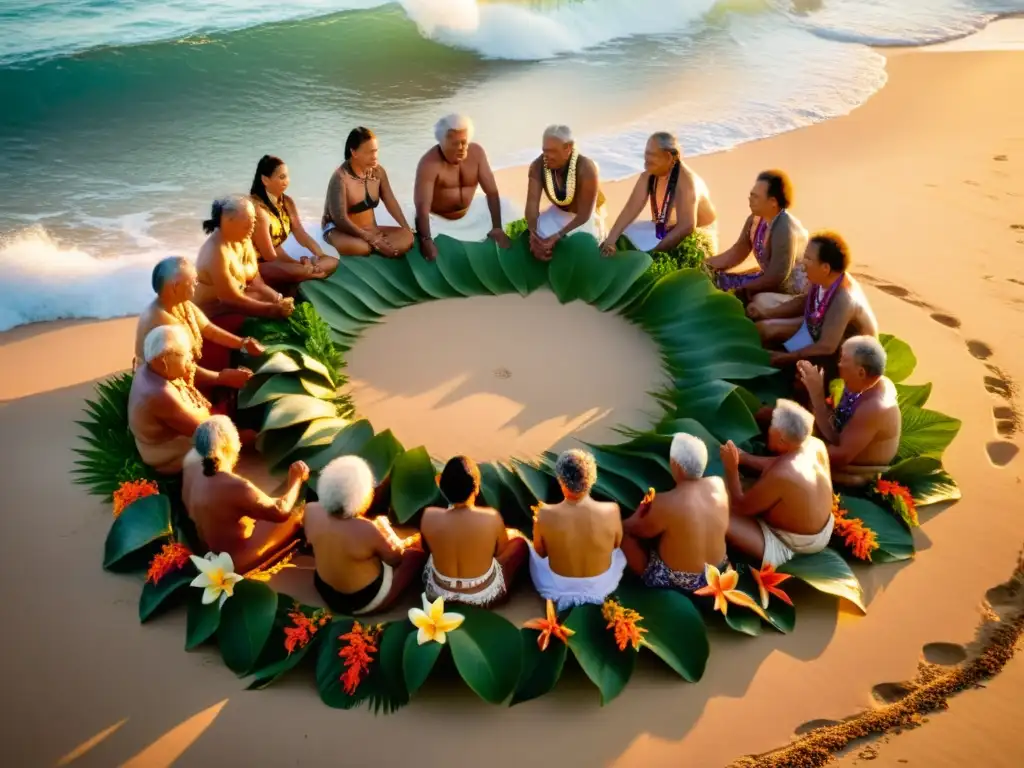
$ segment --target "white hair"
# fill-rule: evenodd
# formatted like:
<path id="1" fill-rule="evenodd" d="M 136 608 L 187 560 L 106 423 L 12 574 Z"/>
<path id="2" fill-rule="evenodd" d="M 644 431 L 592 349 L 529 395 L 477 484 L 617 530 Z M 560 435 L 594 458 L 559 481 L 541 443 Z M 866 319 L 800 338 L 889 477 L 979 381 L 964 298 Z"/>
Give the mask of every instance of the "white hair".
<path id="1" fill-rule="evenodd" d="M 553 138 L 563 143 L 569 143 L 574 141 L 573 135 L 571 129 L 565 125 L 554 124 L 548 126 L 543 133 L 543 139 Z"/>
<path id="2" fill-rule="evenodd" d="M 350 518 L 360 515 L 366 511 L 372 502 L 375 486 L 375 482 L 371 469 L 363 459 L 357 456 L 349 455 L 335 459 L 325 466 L 320 474 L 317 486 L 317 493 L 320 502 L 328 513 L 344 518 Z"/>
<path id="3" fill-rule="evenodd" d="M 555 469 L 558 479 L 569 493 L 579 496 L 589 493 L 597 478 L 597 467 L 594 457 L 588 452 L 578 449 L 573 449 L 563 452 L 557 459 Z"/>
<path id="4" fill-rule="evenodd" d="M 776 430 L 787 443 L 796 446 L 801 445 L 811 436 L 814 422 L 814 416 L 796 402 L 786 399 L 777 399 L 772 417 L 771 427 Z"/>
<path id="5" fill-rule="evenodd" d="M 471 119 L 464 115 L 460 114 L 451 114 L 441 118 L 435 125 L 434 131 L 436 140 L 440 143 L 443 143 L 449 133 L 453 131 L 467 131 L 467 137 L 471 142 L 474 131 L 474 125 Z"/>
<path id="6" fill-rule="evenodd" d="M 143 351 L 145 362 L 150 363 L 168 353 L 177 352 L 186 355 L 191 353 L 192 346 L 184 328 L 178 324 L 158 326 L 149 331 L 144 340 Z"/>
<path id="7" fill-rule="evenodd" d="M 206 420 L 197 427 L 193 436 L 195 451 L 204 461 L 204 469 L 208 468 L 212 470 L 217 467 L 219 459 L 231 456 L 237 456 L 241 448 L 240 438 L 237 430 L 230 418 L 224 415 L 216 415 Z M 212 471 L 206 473 L 212 474 Z"/>
<path id="8" fill-rule="evenodd" d="M 655 141 L 656 145 L 661 149 L 669 152 L 677 157 L 682 156 L 682 150 L 678 140 L 674 134 L 662 131 L 653 133 L 650 138 Z"/>
<path id="9" fill-rule="evenodd" d="M 872 336 L 861 335 L 849 338 L 844 342 L 843 347 L 850 355 L 856 365 L 863 368 L 869 377 L 878 377 L 884 374 L 887 362 L 887 355 L 884 348 L 878 339 Z"/>
<path id="10" fill-rule="evenodd" d="M 687 433 L 676 433 L 673 438 L 670 447 L 670 460 L 680 468 L 688 479 L 698 479 L 702 477 L 706 469 L 708 460 L 708 453 L 706 444 L 700 439 Z"/>

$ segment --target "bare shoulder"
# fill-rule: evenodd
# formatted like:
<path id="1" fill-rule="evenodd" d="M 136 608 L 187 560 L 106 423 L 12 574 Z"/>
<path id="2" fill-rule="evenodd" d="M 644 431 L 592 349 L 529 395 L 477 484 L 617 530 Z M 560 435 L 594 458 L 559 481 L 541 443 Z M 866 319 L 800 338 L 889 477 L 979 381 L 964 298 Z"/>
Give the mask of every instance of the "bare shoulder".
<path id="1" fill-rule="evenodd" d="M 529 165 L 528 175 L 535 178 L 542 178 L 544 165 L 543 156 L 539 156 Z"/>
<path id="2" fill-rule="evenodd" d="M 480 143 L 472 142 L 468 148 L 468 157 L 476 161 L 486 163 L 487 161 L 487 155 L 485 150 Z"/>
<path id="3" fill-rule="evenodd" d="M 597 509 L 603 514 L 611 516 L 621 517 L 620 506 L 615 502 L 599 502 Z"/>
<path id="4" fill-rule="evenodd" d="M 433 146 L 422 155 L 417 165 L 417 174 L 435 170 L 440 167 L 441 162 L 436 145 Z"/>

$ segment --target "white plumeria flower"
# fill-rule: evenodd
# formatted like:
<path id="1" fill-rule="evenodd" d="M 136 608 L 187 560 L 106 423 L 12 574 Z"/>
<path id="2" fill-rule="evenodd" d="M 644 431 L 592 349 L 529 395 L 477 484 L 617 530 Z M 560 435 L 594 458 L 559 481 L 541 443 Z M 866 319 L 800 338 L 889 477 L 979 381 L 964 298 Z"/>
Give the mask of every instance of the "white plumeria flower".
<path id="1" fill-rule="evenodd" d="M 209 551 L 203 559 L 195 555 L 189 557 L 200 573 L 193 579 L 190 586 L 204 589 L 202 604 L 209 604 L 219 600 L 219 607 L 232 595 L 235 585 L 244 579 L 234 571 L 234 565 L 231 556 L 227 553 L 215 554 Z"/>
<path id="2" fill-rule="evenodd" d="M 409 619 L 418 630 L 417 641 L 419 645 L 432 641 L 442 645 L 446 643 L 446 634 L 458 628 L 464 622 L 464 616 L 457 613 L 444 613 L 444 599 L 440 596 L 431 604 L 424 593 L 422 597 L 423 609 L 415 608 L 410 609 L 408 613 Z"/>

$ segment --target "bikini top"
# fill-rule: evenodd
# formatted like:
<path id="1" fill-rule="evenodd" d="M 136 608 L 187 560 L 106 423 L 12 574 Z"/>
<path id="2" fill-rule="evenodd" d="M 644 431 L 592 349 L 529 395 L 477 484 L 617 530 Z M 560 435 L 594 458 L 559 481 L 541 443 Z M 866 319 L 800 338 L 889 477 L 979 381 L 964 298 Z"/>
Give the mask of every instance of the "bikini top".
<path id="1" fill-rule="evenodd" d="M 357 214 L 374 209 L 379 205 L 380 199 L 379 197 L 375 200 L 371 197 L 368 186 L 369 176 L 361 178 L 364 184 L 364 199 L 350 206 L 348 210 L 348 214 Z M 358 179 L 359 177 L 353 174 L 346 161 L 345 169 L 352 177 Z"/>
<path id="2" fill-rule="evenodd" d="M 253 201 L 267 213 L 271 240 L 274 247 L 278 247 L 287 240 L 291 232 L 291 222 L 284 199 L 279 202 L 279 209 L 271 208 L 267 203 L 257 196 L 253 196 Z"/>

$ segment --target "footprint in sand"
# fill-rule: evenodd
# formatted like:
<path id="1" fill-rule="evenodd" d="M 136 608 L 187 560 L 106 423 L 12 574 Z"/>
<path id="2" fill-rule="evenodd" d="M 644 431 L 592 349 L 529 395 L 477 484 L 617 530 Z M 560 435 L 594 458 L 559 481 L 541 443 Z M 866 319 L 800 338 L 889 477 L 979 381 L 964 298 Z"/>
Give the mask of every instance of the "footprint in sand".
<path id="1" fill-rule="evenodd" d="M 1010 227 L 1011 229 L 1020 231 L 1024 229 L 1024 224 L 1011 224 Z"/>
<path id="2" fill-rule="evenodd" d="M 985 598 L 993 610 L 1000 614 L 1011 611 L 1017 607 L 1017 587 L 1011 583 L 1005 583 L 996 586 L 988 590 L 985 594 Z"/>
<path id="3" fill-rule="evenodd" d="M 1019 285 L 1024 286 L 1024 281 L 1019 280 L 1014 278 L 1009 278 L 1008 281 L 1009 282 Z"/>
<path id="4" fill-rule="evenodd" d="M 904 698 L 914 690 L 914 686 L 910 683 L 882 683 L 872 687 L 872 694 L 876 700 L 884 704 L 890 704 L 898 701 Z"/>
<path id="5" fill-rule="evenodd" d="M 967 340 L 967 349 L 972 356 L 979 360 L 986 360 L 992 356 L 993 350 L 984 342 L 977 340 Z"/>
<path id="6" fill-rule="evenodd" d="M 993 160 L 1003 162 L 1008 161 L 1008 156 L 1003 154 L 993 156 Z"/>
<path id="7" fill-rule="evenodd" d="M 802 736 L 819 728 L 829 727 L 842 724 L 839 721 L 827 719 L 815 719 L 807 722 L 800 725 L 795 729 L 794 734 L 798 736 Z"/>
<path id="8" fill-rule="evenodd" d="M 1016 457 L 1019 452 L 1019 447 L 1012 443 L 1007 441 L 991 441 L 986 446 L 986 451 L 991 462 L 998 467 L 1005 467 Z"/>
<path id="9" fill-rule="evenodd" d="M 941 324 L 950 328 L 957 329 L 961 327 L 961 321 L 954 316 L 942 313 L 932 313 L 930 318 Z"/>
<path id="10" fill-rule="evenodd" d="M 965 648 L 961 645 L 950 643 L 937 642 L 927 644 L 923 647 L 922 652 L 924 659 L 931 664 L 946 666 L 954 666 L 966 660 L 968 654 Z"/>
<path id="11" fill-rule="evenodd" d="M 1008 400 L 1012 397 L 1012 389 L 1010 383 L 999 374 L 994 376 L 985 376 L 984 379 L 985 388 L 989 393 L 998 395 Z"/>

